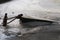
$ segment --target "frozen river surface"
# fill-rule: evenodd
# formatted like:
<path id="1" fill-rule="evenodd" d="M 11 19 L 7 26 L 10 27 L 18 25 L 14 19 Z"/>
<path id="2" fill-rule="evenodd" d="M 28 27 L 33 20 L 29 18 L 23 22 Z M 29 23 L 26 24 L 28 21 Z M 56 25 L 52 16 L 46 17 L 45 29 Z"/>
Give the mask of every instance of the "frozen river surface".
<path id="1" fill-rule="evenodd" d="M 8 13 L 8 17 L 10 17 L 17 16 L 17 15 L 22 13 L 24 16 L 23 17 L 33 18 L 37 18 L 35 19 L 40 18 L 50 19 L 56 21 L 56 23 L 50 24 L 43 22 L 39 22 L 37 21 L 33 22 L 23 23 L 19 22 L 19 19 L 17 19 L 11 23 L 7 25 L 9 26 L 6 26 L 9 28 L 5 29 L 5 27 L 1 26 L 2 25 L 1 22 L 2 24 L 2 19 L 0 19 L 0 36 L 0 40 L 60 40 L 60 1 L 58 0 L 13 0 L 11 1 L 6 3 L 0 4 L 0 18 L 3 18 L 5 13 Z"/>

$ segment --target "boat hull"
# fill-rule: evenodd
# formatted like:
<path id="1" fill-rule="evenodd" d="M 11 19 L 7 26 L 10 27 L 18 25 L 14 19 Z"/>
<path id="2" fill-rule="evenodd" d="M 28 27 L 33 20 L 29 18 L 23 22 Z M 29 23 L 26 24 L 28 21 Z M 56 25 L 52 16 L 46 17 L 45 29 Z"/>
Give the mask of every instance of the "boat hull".
<path id="1" fill-rule="evenodd" d="M 32 22 L 37 21 L 42 22 L 53 23 L 53 21 L 48 20 L 36 19 L 27 18 L 21 17 L 20 20 L 22 23 Z"/>

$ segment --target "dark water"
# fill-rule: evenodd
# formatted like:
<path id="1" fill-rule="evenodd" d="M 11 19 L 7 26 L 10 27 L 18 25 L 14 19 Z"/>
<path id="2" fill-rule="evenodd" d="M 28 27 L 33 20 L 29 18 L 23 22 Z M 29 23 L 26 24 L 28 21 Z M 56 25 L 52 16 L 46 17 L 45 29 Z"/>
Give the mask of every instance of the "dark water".
<path id="1" fill-rule="evenodd" d="M 0 4 L 1 4 L 8 2 L 13 0 L 0 0 Z"/>

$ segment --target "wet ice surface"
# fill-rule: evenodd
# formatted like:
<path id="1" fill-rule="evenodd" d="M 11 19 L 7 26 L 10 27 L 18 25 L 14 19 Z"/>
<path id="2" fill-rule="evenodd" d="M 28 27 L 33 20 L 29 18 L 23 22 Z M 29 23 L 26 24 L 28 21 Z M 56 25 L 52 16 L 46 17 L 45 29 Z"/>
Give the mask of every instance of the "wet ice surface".
<path id="1" fill-rule="evenodd" d="M 18 23 L 16 24 L 15 22 L 17 22 L 18 20 L 12 23 L 15 23 L 16 25 L 15 26 L 13 25 L 12 26 L 7 26 L 8 28 L 6 28 L 0 24 L 0 40 L 14 40 L 14 39 L 17 40 L 19 39 L 20 40 L 20 38 L 18 36 L 16 37 L 17 34 L 19 33 L 20 34 L 19 32 L 20 32 L 20 29 L 18 28 L 17 24 L 19 25 Z M 0 21 L 1 23 L 3 23 Z M 16 38 L 16 39 L 15 39 Z"/>
<path id="2" fill-rule="evenodd" d="M 37 24 L 39 24 L 39 25 L 37 25 L 37 26 L 34 23 L 32 25 L 34 25 L 34 27 L 31 30 L 27 31 L 27 33 L 25 35 L 24 34 L 22 40 L 60 40 L 60 24 L 59 23 L 56 23 L 56 24 L 51 24 L 51 25 L 50 24 L 49 25 L 46 25 L 46 22 L 44 26 L 44 22 L 42 26 L 41 23 L 37 22 Z M 30 28 L 31 26 L 29 28 Z M 36 26 L 36 27 L 35 26 Z"/>
<path id="3" fill-rule="evenodd" d="M 8 13 L 8 17 L 16 16 L 17 15 L 23 13 L 21 14 L 25 14 L 23 15 L 27 17 L 31 18 L 29 17 L 34 18 L 46 18 L 55 20 L 57 23 L 50 24 L 43 22 L 36 22 L 38 21 L 33 22 L 23 23 L 20 24 L 18 19 L 13 22 L 9 24 L 8 25 L 7 27 L 9 28 L 5 29 L 5 27 L 1 26 L 0 27 L 0 40 L 60 40 L 60 12 L 59 14 L 60 10 L 60 4 L 59 6 L 60 3 L 57 2 L 60 2 L 60 1 L 55 1 L 54 3 L 54 0 L 32 0 L 34 1 L 30 0 L 14 0 L 12 1 L 7 3 L 1 4 L 0 5 L 0 17 L 3 18 L 4 14 L 7 12 Z M 1 22 L 2 24 L 2 19 L 0 21 L 0 25 L 2 25 Z M 56 2 L 56 3 L 55 4 L 55 2 Z"/>
<path id="4" fill-rule="evenodd" d="M 44 40 L 45 39 L 45 40 L 59 40 L 59 36 L 60 34 L 59 33 L 60 33 L 60 24 L 58 23 L 49 24 L 44 22 L 38 22 L 38 21 L 35 21 L 35 22 L 21 23 L 21 24 L 19 24 L 19 19 L 17 19 L 13 22 L 12 23 L 8 24 L 8 26 L 7 26 L 9 28 L 5 29 L 5 27 L 2 26 L 0 27 L 0 40 L 27 40 L 30 39 L 30 40 L 37 40 L 37 39 L 40 40 L 41 39 L 41 40 Z M 20 34 L 20 33 L 22 33 Z M 45 38 L 43 39 L 43 38 Z M 13 24 L 13 25 L 12 24 Z M 19 33 L 19 34 L 18 34 Z M 19 36 L 20 35 L 20 36 Z M 56 39 L 57 38 L 57 39 Z"/>

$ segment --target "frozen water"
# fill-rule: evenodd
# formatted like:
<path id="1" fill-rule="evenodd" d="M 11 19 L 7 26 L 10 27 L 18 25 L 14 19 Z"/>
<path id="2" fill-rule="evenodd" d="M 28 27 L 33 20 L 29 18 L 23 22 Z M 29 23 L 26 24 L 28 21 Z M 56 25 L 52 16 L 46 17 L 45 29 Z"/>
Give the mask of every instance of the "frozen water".
<path id="1" fill-rule="evenodd" d="M 8 2 L 3 4 L 0 4 L 0 16 L 2 19 L 0 20 L 0 25 L 3 25 L 1 24 L 2 23 L 2 20 L 5 13 L 8 13 L 8 17 L 18 16 L 17 15 L 22 13 L 24 16 L 23 17 L 29 17 L 29 18 L 45 18 L 45 19 L 52 19 L 58 22 L 57 24 L 52 24 L 52 25 L 41 25 L 41 24 L 45 24 L 40 22 L 30 22 L 30 23 L 26 23 L 24 25 L 19 23 L 19 19 L 18 19 L 12 22 L 12 23 L 8 24 L 8 27 L 6 31 L 5 27 L 2 26 L 0 27 L 0 40 L 6 40 L 6 38 L 10 38 L 13 37 L 19 34 L 17 34 L 21 32 L 23 36 L 23 34 L 26 34 L 26 33 L 33 33 L 33 32 L 37 32 L 38 30 L 42 30 L 46 32 L 47 31 L 47 32 L 50 32 L 50 31 L 57 32 L 57 31 L 60 31 L 60 3 L 59 3 L 60 1 L 59 0 L 56 1 L 56 0 L 12 0 L 11 2 Z M 27 26 L 30 27 L 32 26 L 32 28 L 27 28 Z M 23 27 L 25 27 L 24 29 Z M 34 24 L 34 23 L 36 23 Z M 8 36 L 8 35 L 10 35 Z M 51 36 L 51 37 L 53 37 Z M 46 23 L 45 23 L 46 24 Z M 20 39 L 19 40 L 20 40 Z"/>

